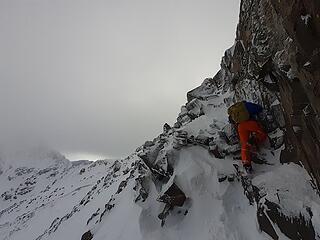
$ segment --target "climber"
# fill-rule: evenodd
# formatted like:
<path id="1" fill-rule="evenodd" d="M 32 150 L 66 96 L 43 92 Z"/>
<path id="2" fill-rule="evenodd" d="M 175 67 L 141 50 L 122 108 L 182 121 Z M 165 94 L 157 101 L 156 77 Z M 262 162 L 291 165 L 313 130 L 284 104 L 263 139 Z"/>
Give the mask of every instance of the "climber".
<path id="1" fill-rule="evenodd" d="M 261 125 L 257 120 L 257 115 L 262 112 L 262 108 L 260 105 L 245 101 L 241 101 L 243 102 L 238 102 L 233 105 L 229 107 L 228 111 L 229 117 L 229 122 L 235 125 L 237 129 L 240 140 L 241 146 L 241 155 L 242 163 L 247 172 L 252 172 L 251 157 L 251 153 L 254 147 L 264 142 L 267 138 L 267 133 L 263 129 Z"/>

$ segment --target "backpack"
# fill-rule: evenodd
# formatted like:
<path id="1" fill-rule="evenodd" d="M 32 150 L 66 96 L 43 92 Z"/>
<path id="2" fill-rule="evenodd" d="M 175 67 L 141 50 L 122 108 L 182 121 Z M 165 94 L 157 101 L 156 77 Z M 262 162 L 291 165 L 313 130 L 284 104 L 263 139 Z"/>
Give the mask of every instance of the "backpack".
<path id="1" fill-rule="evenodd" d="M 234 121 L 237 123 L 240 123 L 246 121 L 250 119 L 250 114 L 247 109 L 246 106 L 245 102 L 237 102 L 228 108 L 228 113 L 229 115 L 232 119 Z"/>
<path id="2" fill-rule="evenodd" d="M 250 118 L 254 118 L 254 116 L 256 116 L 260 113 L 261 113 L 263 109 L 261 105 L 250 102 L 244 101 L 243 102 L 250 116 Z"/>

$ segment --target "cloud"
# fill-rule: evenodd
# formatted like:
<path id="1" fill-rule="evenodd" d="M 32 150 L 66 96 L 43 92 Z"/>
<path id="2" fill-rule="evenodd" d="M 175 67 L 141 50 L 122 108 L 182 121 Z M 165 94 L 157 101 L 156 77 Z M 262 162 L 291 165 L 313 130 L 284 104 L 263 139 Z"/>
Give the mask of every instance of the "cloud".
<path id="1" fill-rule="evenodd" d="M 199 85 L 205 77 L 213 76 L 218 69 L 223 51 L 233 43 L 234 35 L 238 14 L 239 1 L 177 1 L 152 1 L 146 0 L 132 1 L 126 0 L 122 1 L 48 0 L 5 0 L 0 2 L 0 30 L 2 34 L 0 41 L 0 148 L 17 148 L 21 145 L 42 143 L 64 152 L 89 152 L 114 156 L 126 156 L 146 140 L 151 139 L 161 132 L 164 122 L 174 123 L 181 106 L 186 101 L 185 96 L 187 91 Z"/>

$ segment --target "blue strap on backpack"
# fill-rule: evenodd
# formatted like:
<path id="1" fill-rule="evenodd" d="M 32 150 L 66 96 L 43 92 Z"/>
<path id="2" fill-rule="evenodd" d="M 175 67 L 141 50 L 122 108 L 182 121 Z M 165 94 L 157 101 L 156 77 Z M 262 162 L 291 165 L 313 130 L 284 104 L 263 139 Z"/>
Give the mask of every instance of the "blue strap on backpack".
<path id="1" fill-rule="evenodd" d="M 256 116 L 260 113 L 261 113 L 263 109 L 261 105 L 257 104 L 251 102 L 243 101 L 247 110 L 250 115 L 250 118 L 254 118 Z"/>

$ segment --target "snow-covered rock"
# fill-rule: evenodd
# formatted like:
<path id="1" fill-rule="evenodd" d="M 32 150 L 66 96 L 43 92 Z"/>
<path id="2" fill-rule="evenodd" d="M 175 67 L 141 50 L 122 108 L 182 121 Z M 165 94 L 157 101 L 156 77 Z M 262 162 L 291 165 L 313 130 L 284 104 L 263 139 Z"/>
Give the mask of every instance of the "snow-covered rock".
<path id="1" fill-rule="evenodd" d="M 70 162 L 57 152 L 45 150 L 39 150 L 7 156 L 1 155 L 0 168 L 0 235 L 2 240 L 22 240 L 26 239 L 47 240 L 54 239 L 135 240 L 208 239 L 231 240 L 297 239 L 320 240 L 319 153 L 319 71 L 315 67 L 319 62 L 319 24 L 319 7 L 315 0 L 302 0 L 297 4 L 287 0 L 280 1 L 276 0 L 259 1 L 243 0 L 241 4 L 235 44 L 225 52 L 221 62 L 221 68 L 213 78 L 208 78 L 198 87 L 188 92 L 187 103 L 183 106 L 174 126 L 165 125 L 162 133 L 152 141 L 148 141 L 127 158 L 112 160 Z M 266 111 L 261 117 L 261 121 L 269 132 L 269 141 L 252 153 L 254 173 L 249 177 L 239 176 L 240 148 L 235 128 L 228 124 L 227 109 L 232 103 L 239 100 L 250 100 L 263 105 Z M 303 67 L 308 60 L 311 64 Z"/>

